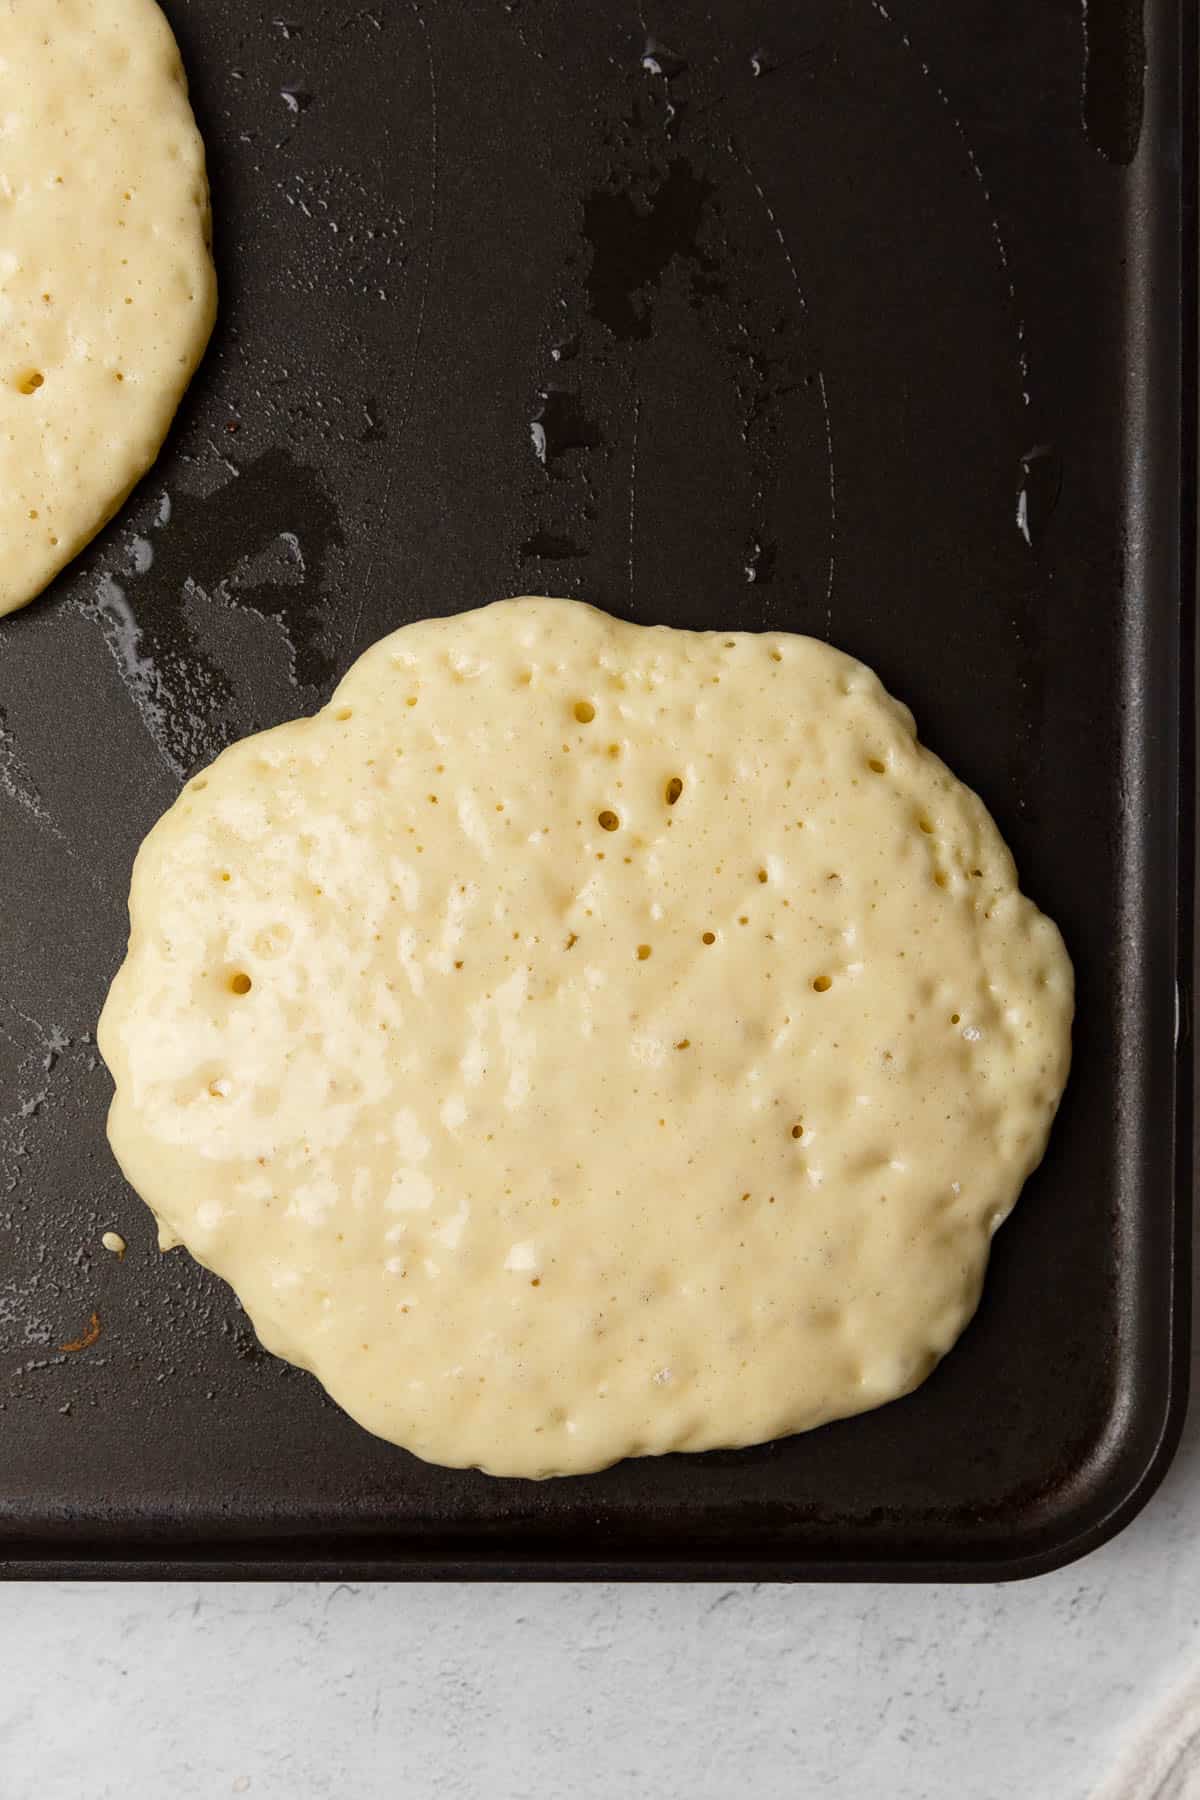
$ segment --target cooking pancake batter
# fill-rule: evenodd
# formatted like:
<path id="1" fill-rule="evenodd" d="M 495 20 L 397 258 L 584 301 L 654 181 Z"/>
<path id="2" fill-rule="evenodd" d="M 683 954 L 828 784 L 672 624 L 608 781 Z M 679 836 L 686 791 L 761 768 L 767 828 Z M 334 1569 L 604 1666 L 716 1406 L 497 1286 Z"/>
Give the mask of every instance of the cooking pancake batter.
<path id="1" fill-rule="evenodd" d="M 143 845 L 132 877 L 130 949 L 101 1018 L 101 1048 L 117 1083 L 109 1134 L 122 1167 L 163 1228 L 235 1287 L 267 1348 L 309 1369 L 364 1426 L 430 1460 L 526 1477 L 592 1470 L 628 1455 L 751 1444 L 879 1405 L 916 1386 L 954 1342 L 976 1307 L 991 1239 L 1042 1153 L 1068 1069 L 1073 972 L 1056 928 L 1019 891 L 1013 862 L 981 801 L 916 741 L 911 717 L 856 660 L 806 637 L 641 629 L 567 600 L 525 599 L 406 627 L 365 653 L 321 713 L 237 743 L 188 787 Z"/>
<path id="2" fill-rule="evenodd" d="M 4 217 L 0 269 L 0 541 L 0 615 L 31 601 L 112 516 L 154 460 L 211 332 L 216 307 L 204 150 L 189 107 L 184 73 L 169 26 L 153 0 L 6 0 L 0 9 L 0 196 Z"/>

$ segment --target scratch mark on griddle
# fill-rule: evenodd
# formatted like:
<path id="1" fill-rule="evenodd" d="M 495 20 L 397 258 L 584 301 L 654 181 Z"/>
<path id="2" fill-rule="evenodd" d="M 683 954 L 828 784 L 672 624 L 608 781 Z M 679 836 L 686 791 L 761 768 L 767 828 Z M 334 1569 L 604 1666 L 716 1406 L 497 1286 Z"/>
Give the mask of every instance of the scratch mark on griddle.
<path id="1" fill-rule="evenodd" d="M 788 268 L 802 313 L 808 315 L 807 299 L 789 248 L 774 210 L 753 170 L 745 153 L 740 150 L 733 139 L 729 137 L 726 144 L 730 154 L 739 165 L 751 183 L 772 228 Z"/>
<path id="2" fill-rule="evenodd" d="M 635 526 L 638 444 L 640 420 L 640 397 L 635 393 L 634 398 L 632 435 L 629 477 L 628 545 L 627 560 L 629 605 L 633 604 L 635 581 Z"/>
<path id="3" fill-rule="evenodd" d="M 868 0 L 872 10 L 896 32 L 904 48 L 917 62 L 922 74 L 939 100 L 961 143 L 973 176 L 987 204 L 989 227 L 1007 291 L 1016 329 L 1019 368 L 1021 379 L 1022 404 L 1030 405 L 1030 373 L 1025 322 L 1018 303 L 1008 249 L 999 224 L 994 200 L 973 146 L 943 87 L 939 84 L 928 62 L 919 54 L 909 34 L 893 16 L 884 0 Z"/>
<path id="4" fill-rule="evenodd" d="M 10 997 L 0 995 L 0 1005 L 4 1006 L 10 1014 L 26 1025 L 34 1035 L 39 1045 L 44 1048 L 48 1042 L 50 1035 L 42 1024 L 18 1006 Z M 10 1035 L 9 1042 L 17 1042 Z"/>
<path id="5" fill-rule="evenodd" d="M 104 895 L 107 884 L 79 855 L 72 843 L 48 809 L 36 784 L 19 753 L 4 707 L 0 705 L 0 793 L 20 807 L 42 831 L 49 835 L 81 872 L 95 893 Z"/>
<path id="6" fill-rule="evenodd" d="M 831 416 L 824 373 L 818 369 L 817 381 L 822 403 L 826 439 L 830 520 L 829 553 L 826 600 L 826 621 L 827 633 L 832 633 L 832 599 L 835 575 L 835 553 L 838 517 L 837 490 Z"/>
<path id="7" fill-rule="evenodd" d="M 437 79 L 431 37 L 423 15 L 414 3 L 412 9 L 423 34 L 427 61 L 430 99 L 430 135 L 428 217 L 429 225 L 413 350 L 409 368 L 404 404 L 399 425 L 402 432 L 408 423 L 423 337 L 431 272 L 433 243 L 436 236 L 438 217 L 439 140 Z"/>
<path id="8" fill-rule="evenodd" d="M 1143 122 L 1147 54 L 1142 14 L 1142 0 L 1081 0 L 1082 61 L 1080 111 L 1085 134 L 1104 158 L 1113 164 L 1128 165 L 1136 155 Z"/>
<path id="9" fill-rule="evenodd" d="M 66 841 L 62 832 L 48 810 L 34 781 L 19 754 L 13 733 L 7 722 L 7 715 L 4 708 L 0 705 L 0 792 L 20 807 L 40 826 L 61 842 Z"/>
<path id="10" fill-rule="evenodd" d="M 240 478 L 241 470 L 219 446 L 213 437 L 209 434 L 207 441 L 216 460 L 223 465 L 233 479 Z"/>
<path id="11" fill-rule="evenodd" d="M 822 407 L 826 450 L 829 506 L 828 558 L 826 601 L 827 632 L 832 631 L 832 599 L 835 575 L 838 510 L 832 424 L 826 384 L 823 372 L 818 369 L 816 378 Z M 789 247 L 775 212 L 745 153 L 741 151 L 731 137 L 727 141 L 727 149 L 749 180 L 762 206 L 776 238 L 791 278 L 802 316 L 807 317 L 809 312 L 807 298 Z"/>
<path id="12" fill-rule="evenodd" d="M 424 332 L 428 297 L 431 279 L 432 255 L 438 220 L 439 140 L 437 78 L 430 31 L 416 1 L 412 0 L 411 9 L 423 36 L 428 70 L 430 110 L 429 184 L 428 193 L 428 230 L 412 352 L 398 427 L 398 435 L 405 431 L 409 422 Z M 373 536 L 354 621 L 347 640 L 348 653 L 353 654 L 375 563 L 374 540 Z M 388 470 L 379 518 L 380 529 L 387 530 L 389 522 L 388 514 L 395 480 L 396 466 L 394 459 Z"/>

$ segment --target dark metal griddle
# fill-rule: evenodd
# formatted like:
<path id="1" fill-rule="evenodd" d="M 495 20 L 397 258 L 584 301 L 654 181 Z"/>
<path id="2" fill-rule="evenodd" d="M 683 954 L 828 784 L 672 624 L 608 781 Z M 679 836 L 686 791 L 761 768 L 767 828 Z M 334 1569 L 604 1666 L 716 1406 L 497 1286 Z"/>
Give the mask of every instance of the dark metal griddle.
<path id="1" fill-rule="evenodd" d="M 1194 18 L 1181 1 L 1075 0 L 672 0 L 642 15 L 606 0 L 169 1 L 210 152 L 223 306 L 214 343 L 160 463 L 118 520 L 41 602 L 0 624 L 0 1551 L 10 1573 L 993 1577 L 1039 1571 L 1096 1544 L 1129 1517 L 1166 1467 L 1182 1415 L 1190 1171 Z M 1076 1066 L 1047 1158 L 998 1241 L 979 1318 L 926 1387 L 881 1412 L 755 1451 L 626 1463 L 599 1476 L 531 1485 L 430 1468 L 359 1431 L 304 1376 L 264 1356 L 230 1292 L 179 1253 L 160 1260 L 147 1215 L 119 1179 L 103 1138 L 109 1083 L 89 1033 L 123 948 L 128 870 L 140 839 L 191 771 L 236 736 L 317 706 L 359 650 L 402 622 L 521 591 L 569 592 L 641 621 L 812 631 L 864 657 L 914 709 L 926 740 L 987 798 L 1034 896 L 1062 925 L 1079 973 Z M 129 1240 L 123 1263 L 99 1247 L 109 1225 Z"/>

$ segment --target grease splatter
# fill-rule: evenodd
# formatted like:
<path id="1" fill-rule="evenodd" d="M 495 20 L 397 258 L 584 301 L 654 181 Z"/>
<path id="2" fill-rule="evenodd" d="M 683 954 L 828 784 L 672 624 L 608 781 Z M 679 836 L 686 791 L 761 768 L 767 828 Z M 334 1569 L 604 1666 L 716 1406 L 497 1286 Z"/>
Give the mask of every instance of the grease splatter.
<path id="1" fill-rule="evenodd" d="M 94 599 L 81 603 L 84 616 L 99 623 L 112 658 L 146 728 L 162 759 L 175 775 L 182 777 L 186 766 L 171 747 L 169 729 L 171 717 L 171 698 L 158 667 L 142 649 L 142 633 L 129 603 L 125 589 L 111 575 L 105 574 L 99 578 Z"/>
<path id="2" fill-rule="evenodd" d="M 715 186 L 681 157 L 673 157 L 668 164 L 665 176 L 640 199 L 626 188 L 593 190 L 584 200 L 583 232 L 593 252 L 586 280 L 590 309 L 619 342 L 649 337 L 652 327 L 652 294 L 669 265 L 677 259 L 710 270 L 717 266 L 698 241 Z"/>

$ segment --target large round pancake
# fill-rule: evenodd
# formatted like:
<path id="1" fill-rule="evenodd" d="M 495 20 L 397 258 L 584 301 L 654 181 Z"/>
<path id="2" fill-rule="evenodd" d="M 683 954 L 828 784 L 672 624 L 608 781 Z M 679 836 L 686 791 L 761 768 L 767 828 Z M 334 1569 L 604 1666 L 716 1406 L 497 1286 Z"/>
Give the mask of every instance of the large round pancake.
<path id="1" fill-rule="evenodd" d="M 366 1427 L 435 1461 L 531 1476 L 595 1469 L 625 1455 L 749 1444 L 875 1406 L 913 1388 L 953 1343 L 977 1304 L 991 1237 L 1042 1154 L 1068 1065 L 1073 973 L 1057 929 L 1019 891 L 1012 859 L 981 801 L 916 741 L 911 716 L 862 664 L 811 638 L 641 629 L 574 602 L 527 598 L 404 628 L 365 653 L 320 714 L 238 742 L 187 788 L 143 844 L 132 879 L 130 948 L 101 1018 L 101 1048 L 117 1083 L 108 1129 L 120 1165 L 174 1239 L 234 1285 L 266 1346 L 308 1369 Z"/>

